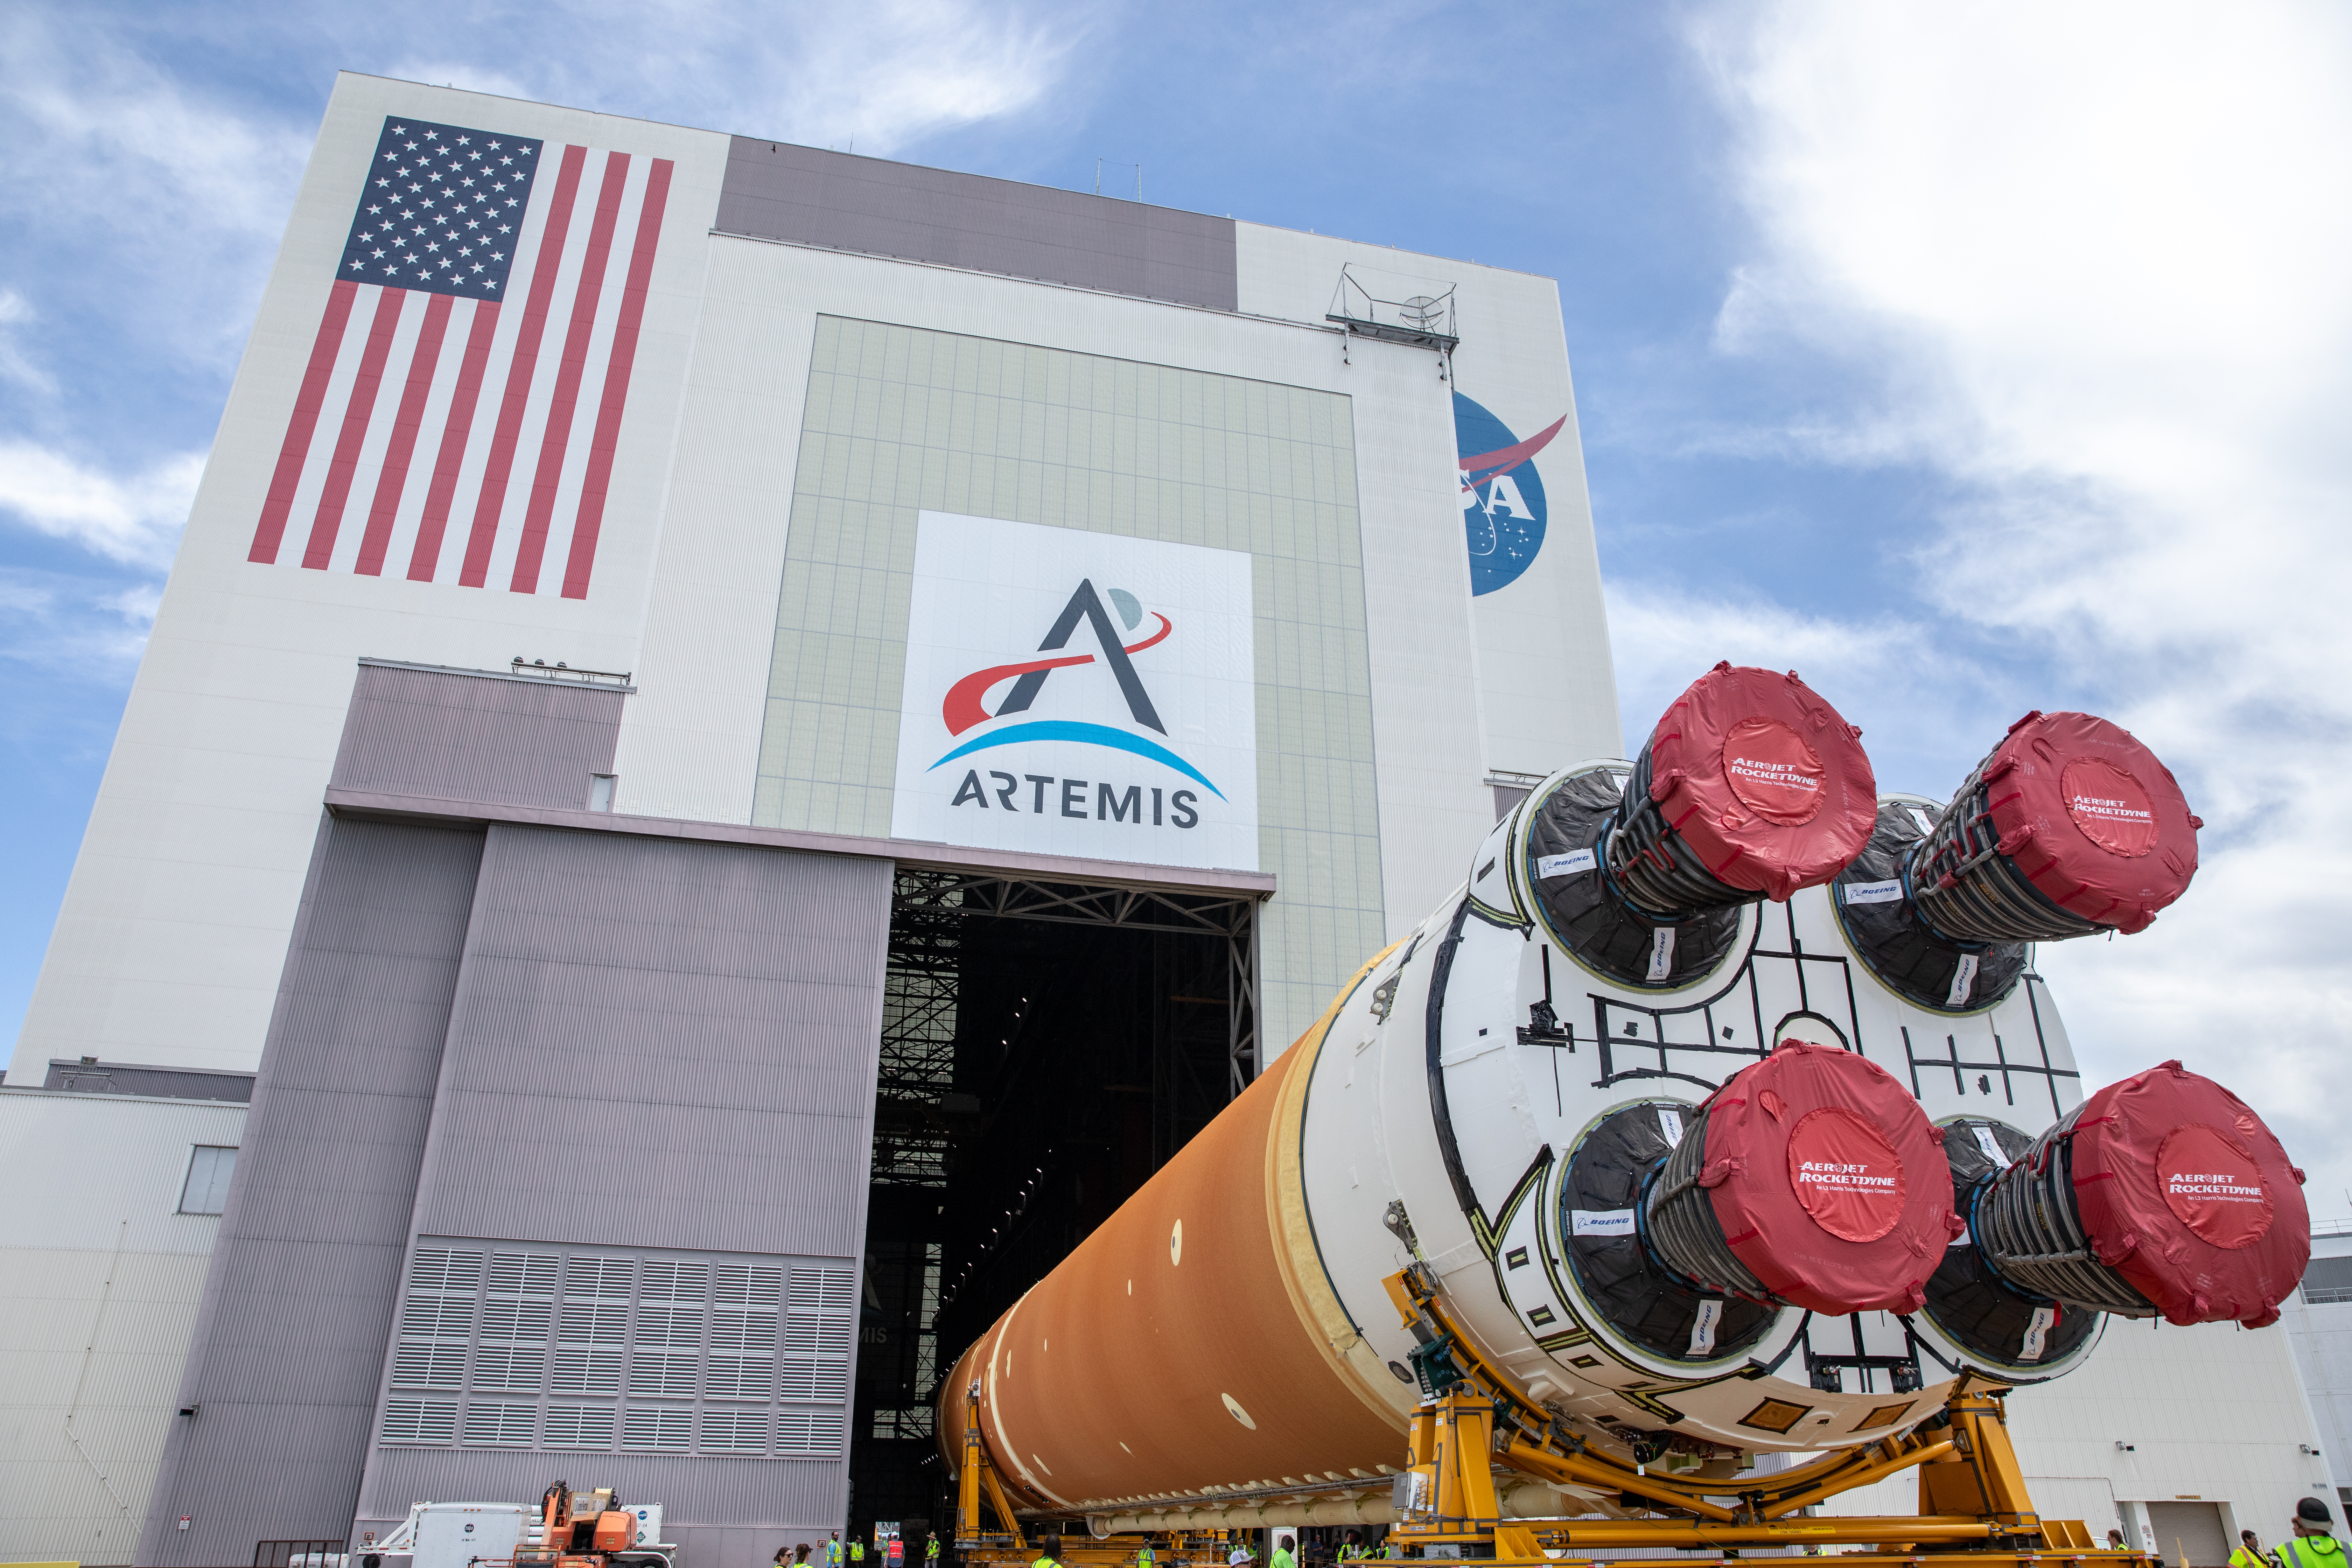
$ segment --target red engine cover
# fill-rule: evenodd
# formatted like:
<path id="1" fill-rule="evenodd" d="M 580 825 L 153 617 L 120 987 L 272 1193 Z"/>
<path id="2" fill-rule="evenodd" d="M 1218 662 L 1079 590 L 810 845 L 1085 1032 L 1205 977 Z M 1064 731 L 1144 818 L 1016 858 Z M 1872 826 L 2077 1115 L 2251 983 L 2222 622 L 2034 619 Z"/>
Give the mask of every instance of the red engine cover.
<path id="1" fill-rule="evenodd" d="M 1854 729 L 1794 674 L 1732 666 L 1727 660 L 1693 683 L 1664 714 L 1647 744 L 1652 762 L 1651 797 L 1717 881 L 1785 900 L 1797 890 L 1829 880 L 1858 856 L 1870 838 L 1877 813 L 1874 775 Z"/>
<path id="2" fill-rule="evenodd" d="M 2309 1226 L 2300 1172 L 2264 1123 L 2227 1089 L 2171 1061 L 2101 1089 L 2085 1101 L 2074 1122 L 2072 1156 L 2076 1207 L 2097 1258 L 2121 1275 L 2175 1324 L 2236 1320 L 2256 1328 L 2276 1321 L 2278 1304 L 2298 1286 L 2310 1256 Z"/>
<path id="3" fill-rule="evenodd" d="M 1831 1046 L 1791 1042 L 1734 1076 L 1706 1102 L 1705 1164 L 1700 1178 L 1730 1249 L 1776 1297 L 1834 1316 L 1862 1310 L 1912 1311 L 1923 1303 L 1925 1284 L 1964 1225 L 1953 1209 L 1948 1168 L 1940 1137 L 1917 1100 L 1888 1073 L 1859 1055 Z"/>

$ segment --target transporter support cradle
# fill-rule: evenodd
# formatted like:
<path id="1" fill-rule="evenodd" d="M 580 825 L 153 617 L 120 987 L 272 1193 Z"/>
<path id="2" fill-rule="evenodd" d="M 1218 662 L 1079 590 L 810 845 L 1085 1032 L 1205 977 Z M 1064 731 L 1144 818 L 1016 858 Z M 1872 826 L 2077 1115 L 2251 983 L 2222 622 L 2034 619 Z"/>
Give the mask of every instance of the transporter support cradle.
<path id="1" fill-rule="evenodd" d="M 2009 1437 L 2003 1386 L 1969 1379 L 1937 1416 L 1907 1432 L 1767 1477 L 1704 1478 L 1657 1471 L 1590 1447 L 1479 1352 L 1452 1318 L 1426 1265 L 1414 1265 L 1383 1282 L 1417 1345 L 1412 1367 L 1426 1394 L 1410 1426 L 1408 1464 L 1387 1479 L 1393 1518 L 1388 1539 L 1410 1554 L 1541 1565 L 1603 1562 L 1625 1549 L 1715 1550 L 1727 1559 L 1760 1547 L 1846 1548 L 1838 1557 L 1857 1568 L 1948 1568 L 2061 1563 L 2107 1568 L 2158 1568 L 2147 1553 L 2097 1547 L 2084 1521 L 2043 1519 L 2034 1508 Z M 990 1465 L 975 1405 L 968 1406 L 955 1542 L 964 1563 L 1026 1565 L 1028 1528 L 1069 1526 L 1061 1560 L 1092 1568 L 1129 1563 L 1146 1543 L 1167 1563 L 1221 1563 L 1228 1542 L 1275 1514 L 1314 1511 L 1311 1487 L 1218 1493 L 1214 1504 L 1235 1527 L 1093 1534 L 1085 1518 L 1014 1509 Z M 1612 1496 L 1626 1518 L 1505 1518 L 1498 1484 L 1509 1471 L 1559 1488 Z M 1805 1511 L 1833 1497 L 1915 1468 L 1919 1472 L 1917 1515 L 1814 1517 Z M 984 1529 L 983 1500 L 1003 1528 Z M 1198 1514 L 1172 1500 L 1171 1516 Z"/>

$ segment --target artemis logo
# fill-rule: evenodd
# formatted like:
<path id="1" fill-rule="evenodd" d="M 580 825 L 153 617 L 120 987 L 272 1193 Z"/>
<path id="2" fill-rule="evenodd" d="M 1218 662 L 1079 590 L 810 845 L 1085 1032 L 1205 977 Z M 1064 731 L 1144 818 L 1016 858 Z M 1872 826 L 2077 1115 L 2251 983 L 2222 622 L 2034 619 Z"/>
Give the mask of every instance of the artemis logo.
<path id="1" fill-rule="evenodd" d="M 1251 558 L 1243 552 L 926 510 L 919 517 L 900 700 L 890 829 L 896 838 L 1162 865 L 1255 870 L 1258 854 L 1256 667 Z"/>
<path id="2" fill-rule="evenodd" d="M 940 710 L 948 732 L 959 736 L 992 720 L 1029 711 L 1053 671 L 1101 662 L 1109 668 L 1134 723 L 1164 735 L 1168 731 L 1130 657 L 1165 643 L 1175 629 L 1168 615 L 1149 611 L 1158 626 L 1130 645 L 1112 624 L 1091 580 L 1082 580 L 1038 646 L 1041 655 L 1065 649 L 1083 621 L 1097 650 L 985 667 L 964 676 L 947 690 Z M 1009 726 L 957 745 L 931 764 L 929 772 L 979 752 L 1034 740 L 1056 740 L 1108 747 L 1155 761 L 1195 780 L 1223 799 L 1223 792 L 1203 773 L 1162 743 L 1111 726 L 1069 719 L 1036 719 Z M 1107 592 L 1128 634 L 1140 629 L 1146 612 L 1136 595 L 1114 586 Z M 992 714 L 984 705 L 988 692 L 1009 680 L 1013 683 Z"/>

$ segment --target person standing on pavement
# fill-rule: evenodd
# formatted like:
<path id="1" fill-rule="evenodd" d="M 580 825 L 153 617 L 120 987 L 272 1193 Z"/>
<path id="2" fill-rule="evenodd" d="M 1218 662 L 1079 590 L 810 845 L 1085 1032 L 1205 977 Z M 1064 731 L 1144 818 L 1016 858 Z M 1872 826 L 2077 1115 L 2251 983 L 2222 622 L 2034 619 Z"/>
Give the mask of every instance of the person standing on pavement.
<path id="1" fill-rule="evenodd" d="M 2344 1550 L 2332 1535 L 2332 1514 L 2325 1501 L 2312 1496 L 2299 1500 L 2292 1525 L 2293 1538 L 2282 1542 L 2279 1551 L 2284 1568 L 2347 1568 Z"/>
<path id="2" fill-rule="evenodd" d="M 824 1568 L 843 1568 L 843 1552 L 838 1531 L 831 1532 L 824 1547 Z"/>

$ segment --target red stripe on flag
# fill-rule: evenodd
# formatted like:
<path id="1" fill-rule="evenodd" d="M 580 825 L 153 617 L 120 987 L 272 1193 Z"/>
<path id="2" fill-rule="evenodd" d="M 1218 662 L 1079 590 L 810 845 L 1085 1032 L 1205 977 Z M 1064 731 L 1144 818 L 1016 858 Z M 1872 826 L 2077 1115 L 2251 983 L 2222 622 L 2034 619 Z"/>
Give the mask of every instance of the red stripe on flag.
<path id="1" fill-rule="evenodd" d="M 507 374 L 503 400 L 458 581 L 463 586 L 483 586 L 540 346 L 586 153 L 586 148 L 568 144 L 564 152 L 542 237 L 528 301 Z"/>
<path id="2" fill-rule="evenodd" d="M 651 167 L 612 347 L 562 592 L 563 597 L 580 599 L 586 594 L 614 462 L 618 426 L 622 417 L 649 283 L 649 279 L 674 162 L 656 159 Z"/>
<path id="3" fill-rule="evenodd" d="M 410 581 L 430 582 L 434 579 L 455 489 L 458 481 L 486 366 L 494 340 L 500 307 L 496 303 L 484 301 L 476 303 L 471 327 L 457 379 L 407 575 Z"/>
<path id="4" fill-rule="evenodd" d="M 325 392 L 359 287 L 350 280 L 337 280 L 333 286 L 296 401 L 279 458 L 266 496 L 248 561 L 274 564 L 322 405 Z"/>
<path id="5" fill-rule="evenodd" d="M 380 295 L 336 445 L 327 470 L 319 509 L 313 521 L 302 563 L 308 569 L 324 570 L 330 563 L 383 373 L 407 290 L 386 289 Z"/>
<path id="6" fill-rule="evenodd" d="M 381 575 L 383 563 L 420 427 L 452 303 L 451 296 L 437 293 L 429 296 L 388 446 L 354 570 L 361 574 Z"/>
<path id="7" fill-rule="evenodd" d="M 562 353 L 510 584 L 511 592 L 535 593 L 577 401 L 577 396 L 630 162 L 626 154 L 608 154 Z"/>

